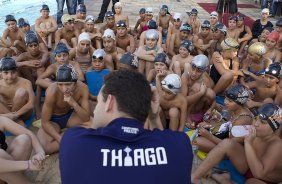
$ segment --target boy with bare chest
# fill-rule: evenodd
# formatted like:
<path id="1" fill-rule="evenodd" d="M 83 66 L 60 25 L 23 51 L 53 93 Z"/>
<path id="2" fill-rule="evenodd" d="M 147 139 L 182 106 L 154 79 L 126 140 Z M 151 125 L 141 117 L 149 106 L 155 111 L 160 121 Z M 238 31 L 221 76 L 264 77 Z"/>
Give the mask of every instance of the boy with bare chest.
<path id="1" fill-rule="evenodd" d="M 79 35 L 75 34 L 74 21 L 74 20 L 73 16 L 66 14 L 62 16 L 63 28 L 56 31 L 55 36 L 55 45 L 56 45 L 60 42 L 64 43 L 69 49 L 74 48 L 76 47 L 77 43 L 77 39 Z"/>
<path id="2" fill-rule="evenodd" d="M 21 33 L 18 27 L 17 26 L 17 22 L 14 16 L 12 15 L 7 15 L 5 21 L 7 27 L 4 31 L 1 40 L 2 38 L 2 47 L 11 49 L 14 54 L 17 55 L 27 50 L 25 48 L 24 40 L 22 40 Z"/>
<path id="3" fill-rule="evenodd" d="M 116 39 L 116 43 L 117 47 L 118 47 L 122 49 L 126 52 L 134 53 L 132 52 L 134 52 L 136 48 L 135 45 L 135 41 L 133 36 L 129 34 L 128 34 L 126 22 L 122 20 L 119 20 L 116 24 L 117 30 Z"/>
<path id="4" fill-rule="evenodd" d="M 0 114 L 17 122 L 22 125 L 24 125 L 24 120 L 28 119 L 31 114 L 33 110 L 34 104 L 34 95 L 32 87 L 31 82 L 23 78 L 17 76 L 16 63 L 12 58 L 2 58 L 0 62 L 0 69 L 2 78 L 0 81 L 0 94 L 1 98 L 0 107 Z"/>
<path id="5" fill-rule="evenodd" d="M 207 56 L 200 54 L 193 58 L 191 63 L 187 63 L 188 67 L 187 66 L 188 70 L 183 73 L 181 79 L 182 82 L 181 93 L 186 97 L 188 106 L 188 121 L 198 123 L 202 118 L 204 114 L 210 107 L 213 103 L 215 98 L 215 94 L 212 88 L 213 86 L 210 78 L 206 72 L 208 68 L 209 64 L 209 60 L 208 60 Z"/>
<path id="6" fill-rule="evenodd" d="M 160 79 L 165 74 L 159 73 L 156 78 L 156 86 L 160 96 L 160 104 L 162 111 L 161 119 L 165 126 L 163 127 L 167 127 L 167 126 L 164 119 L 169 119 L 169 129 L 174 130 L 183 131 L 185 126 L 187 111 L 187 102 L 185 98 L 180 92 L 181 85 L 181 81 L 180 77 L 176 74 L 170 74 L 165 77 L 161 82 Z"/>
<path id="7" fill-rule="evenodd" d="M 57 82 L 50 85 L 46 92 L 46 96 L 42 111 L 42 126 L 38 132 L 38 136 L 39 140 L 43 147 L 46 152 L 50 154 L 58 151 L 62 135 L 61 129 L 82 125 L 90 119 L 90 105 L 88 100 L 89 96 L 89 92 L 87 87 L 85 84 L 78 80 L 76 72 L 72 66 L 67 64 L 59 66 L 56 76 L 57 76 Z"/>
<path id="8" fill-rule="evenodd" d="M 248 104 L 249 107 L 258 107 L 262 105 L 262 104 L 266 102 L 273 101 L 278 91 L 279 86 L 278 85 L 281 73 L 281 67 L 278 63 L 274 63 L 270 65 L 269 66 L 269 67 L 265 69 L 265 74 L 263 79 L 262 81 L 260 76 L 259 78 L 253 81 L 246 84 L 247 87 L 251 89 L 255 89 L 255 92 L 254 99 L 249 101 Z"/>
<path id="9" fill-rule="evenodd" d="M 50 11 L 48 5 L 42 5 L 42 9 L 40 10 L 41 14 L 41 16 L 36 20 L 35 25 L 35 29 L 36 31 L 40 36 L 43 40 L 46 45 L 50 50 L 52 47 L 52 37 L 54 37 L 54 34 L 58 27 L 56 21 L 54 17 L 48 15 Z"/>
<path id="10" fill-rule="evenodd" d="M 185 63 L 191 63 L 193 56 L 190 55 L 190 53 L 192 49 L 192 42 L 188 40 L 183 40 L 181 43 L 179 50 L 179 54 L 173 56 L 171 66 L 170 64 L 170 68 L 172 71 L 180 76 L 183 72 L 184 71 L 184 67 Z"/>

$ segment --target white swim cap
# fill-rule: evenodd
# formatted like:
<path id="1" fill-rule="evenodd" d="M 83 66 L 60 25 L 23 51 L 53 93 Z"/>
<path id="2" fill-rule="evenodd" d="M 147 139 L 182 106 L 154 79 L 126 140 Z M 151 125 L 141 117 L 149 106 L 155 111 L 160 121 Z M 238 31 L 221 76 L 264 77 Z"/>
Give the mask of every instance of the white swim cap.
<path id="1" fill-rule="evenodd" d="M 178 19 L 182 20 L 182 14 L 180 13 L 174 13 L 173 19 Z"/>
<path id="2" fill-rule="evenodd" d="M 168 90 L 174 94 L 175 94 L 179 93 L 181 86 L 181 78 L 176 74 L 170 74 L 166 76 L 161 82 L 162 87 Z"/>
<path id="3" fill-rule="evenodd" d="M 102 49 L 98 49 L 96 50 L 95 50 L 92 56 L 93 59 L 97 59 L 97 58 L 102 60 L 102 58 L 103 60 L 106 54 L 104 50 Z"/>
<path id="4" fill-rule="evenodd" d="M 114 5 L 114 7 L 122 7 L 122 6 L 121 2 L 116 2 Z"/>
<path id="5" fill-rule="evenodd" d="M 111 39 L 116 40 L 116 38 L 113 30 L 109 29 L 106 29 L 104 32 L 102 39 L 103 38 L 113 38 Z"/>
<path id="6" fill-rule="evenodd" d="M 91 40 L 89 34 L 85 32 L 84 32 L 80 34 L 78 39 L 78 43 L 79 43 L 83 40 L 87 40 L 87 41 L 91 42 Z"/>
<path id="7" fill-rule="evenodd" d="M 153 8 L 151 7 L 147 7 L 149 8 L 146 8 L 145 14 L 149 14 L 153 15 Z"/>
<path id="8" fill-rule="evenodd" d="M 94 16 L 90 15 L 88 15 L 85 20 L 85 22 L 93 22 L 93 24 L 95 20 Z"/>

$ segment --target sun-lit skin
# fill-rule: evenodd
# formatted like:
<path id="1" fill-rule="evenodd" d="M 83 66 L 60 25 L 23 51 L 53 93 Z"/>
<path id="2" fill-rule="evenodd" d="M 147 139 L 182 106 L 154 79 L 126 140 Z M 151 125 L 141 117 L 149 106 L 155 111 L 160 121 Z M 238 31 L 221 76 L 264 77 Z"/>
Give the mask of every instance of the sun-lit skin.
<path id="1" fill-rule="evenodd" d="M 146 38 L 146 47 L 150 49 L 154 49 L 156 47 L 157 43 L 158 40 L 153 38 Z"/>
<path id="2" fill-rule="evenodd" d="M 105 64 L 103 60 L 104 59 L 95 58 L 97 59 L 92 59 L 92 66 L 94 70 L 98 72 L 103 70 L 105 68 Z"/>
<path id="3" fill-rule="evenodd" d="M 111 52 L 115 43 L 115 41 L 111 38 L 103 38 L 103 46 L 106 48 L 104 48 L 106 52 Z"/>
<path id="4" fill-rule="evenodd" d="M 189 52 L 186 48 L 182 46 L 182 47 L 179 48 L 179 54 L 182 58 L 186 58 L 189 54 Z"/>
<path id="5" fill-rule="evenodd" d="M 89 52 L 91 42 L 90 44 L 90 41 L 86 40 L 82 40 L 81 42 L 80 40 L 79 46 L 77 48 L 81 53 L 85 53 Z"/>
<path id="6" fill-rule="evenodd" d="M 267 40 L 266 38 L 266 46 L 268 49 L 272 49 L 276 46 L 277 42 L 274 40 L 268 38 Z"/>
<path id="7" fill-rule="evenodd" d="M 266 87 L 270 88 L 277 84 L 279 80 L 275 77 L 270 75 L 266 74 L 264 77 L 266 83 Z"/>
<path id="8" fill-rule="evenodd" d="M 154 69 L 156 70 L 157 74 L 160 73 L 162 73 L 168 70 L 168 68 L 164 63 L 160 62 L 155 62 L 154 65 Z"/>
<path id="9" fill-rule="evenodd" d="M 76 84 L 76 82 L 57 82 L 58 87 L 59 89 L 63 94 L 67 96 L 71 96 L 73 91 L 74 91 Z"/>
<path id="10" fill-rule="evenodd" d="M 17 71 L 15 70 L 9 70 L 7 71 L 2 71 L 1 74 L 2 78 L 5 82 L 6 84 L 10 85 L 16 83 L 17 79 Z"/>
<path id="11" fill-rule="evenodd" d="M 229 29 L 233 29 L 231 30 L 236 29 L 237 25 L 237 22 L 234 20 L 230 20 L 229 19 L 228 24 Z"/>
<path id="12" fill-rule="evenodd" d="M 41 16 L 44 18 L 48 18 L 49 16 L 49 11 L 47 10 L 41 10 Z"/>
<path id="13" fill-rule="evenodd" d="M 202 75 L 205 71 L 196 67 L 197 66 L 192 65 L 191 69 L 192 67 L 192 69 L 190 77 L 191 80 L 194 81 L 198 80 Z"/>
<path id="14" fill-rule="evenodd" d="M 8 29 L 10 30 L 8 31 L 12 31 L 15 32 L 17 29 L 16 24 L 18 24 L 14 21 L 8 21 L 6 24 Z"/>
<path id="15" fill-rule="evenodd" d="M 94 30 L 95 26 L 94 22 L 86 22 L 85 25 L 85 30 L 88 32 L 92 32 Z"/>
<path id="16" fill-rule="evenodd" d="M 27 45 L 27 50 L 30 54 L 32 56 L 37 56 L 39 53 L 39 47 L 38 43 L 32 43 Z"/>
<path id="17" fill-rule="evenodd" d="M 67 62 L 69 58 L 69 54 L 67 53 L 59 53 L 57 54 L 56 54 L 55 58 L 56 62 L 57 62 L 61 65 L 66 63 Z"/>

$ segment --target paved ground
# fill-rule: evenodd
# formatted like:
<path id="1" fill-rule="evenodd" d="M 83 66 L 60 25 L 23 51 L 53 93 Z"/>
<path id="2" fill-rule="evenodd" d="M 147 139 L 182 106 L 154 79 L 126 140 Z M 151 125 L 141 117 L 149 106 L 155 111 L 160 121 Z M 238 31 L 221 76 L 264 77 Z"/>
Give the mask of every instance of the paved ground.
<path id="1" fill-rule="evenodd" d="M 154 7 L 154 14 L 157 15 L 159 11 L 159 6 L 162 4 L 167 4 L 171 12 L 176 12 L 183 13 L 183 15 L 187 15 L 185 12 L 189 11 L 193 8 L 196 8 L 199 12 L 199 17 L 202 21 L 209 18 L 209 14 L 196 3 L 216 3 L 216 0 L 156 0 L 120 0 L 124 6 L 123 13 L 129 16 L 130 27 L 133 27 L 138 17 L 138 12 L 141 7 Z M 27 174 L 32 182 L 40 184 L 59 184 L 60 182 L 59 164 L 58 159 L 58 153 L 50 156 L 47 161 L 46 167 L 43 171 L 39 172 L 28 172 Z M 87 7 L 88 12 L 86 13 L 89 15 L 93 15 L 97 17 L 103 0 L 84 0 Z M 243 9 L 239 8 L 239 11 L 252 18 L 257 19 L 260 15 L 260 10 L 258 5 L 257 8 L 251 8 L 249 9 L 245 8 Z M 255 4 L 255 1 L 251 0 L 237 0 L 238 4 Z M 194 163 L 194 169 L 199 165 L 201 161 L 196 158 L 193 163 Z M 208 183 L 210 184 L 215 182 L 211 180 L 205 180 L 204 183 Z M 33 131 L 36 132 L 37 128 L 33 128 Z M 277 18 L 275 19 L 269 19 L 274 22 Z M 111 10 L 111 4 L 109 7 Z"/>

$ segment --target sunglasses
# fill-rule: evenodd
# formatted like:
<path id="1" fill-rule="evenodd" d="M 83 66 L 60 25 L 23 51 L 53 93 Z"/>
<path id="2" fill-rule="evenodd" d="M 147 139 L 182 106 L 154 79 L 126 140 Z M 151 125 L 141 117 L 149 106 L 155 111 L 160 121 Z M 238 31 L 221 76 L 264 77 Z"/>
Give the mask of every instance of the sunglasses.
<path id="1" fill-rule="evenodd" d="M 196 70 L 198 72 L 204 72 L 206 70 L 203 68 L 199 67 L 194 64 L 192 64 L 192 70 Z"/>
<path id="2" fill-rule="evenodd" d="M 265 70 L 266 74 L 271 74 L 275 75 L 279 72 L 276 70 L 271 70 L 270 72 L 269 68 L 266 68 Z"/>
<path id="3" fill-rule="evenodd" d="M 225 44 L 230 47 L 232 48 L 239 49 L 240 47 L 240 45 L 232 46 L 227 43 L 225 39 L 224 41 L 224 45 Z"/>
<path id="4" fill-rule="evenodd" d="M 94 59 L 96 59 L 103 60 L 103 56 L 100 56 L 98 57 L 94 55 L 94 56 L 91 57 Z"/>

